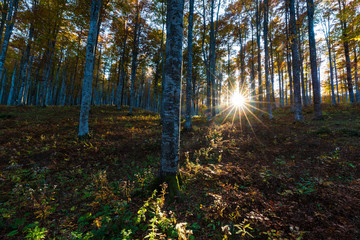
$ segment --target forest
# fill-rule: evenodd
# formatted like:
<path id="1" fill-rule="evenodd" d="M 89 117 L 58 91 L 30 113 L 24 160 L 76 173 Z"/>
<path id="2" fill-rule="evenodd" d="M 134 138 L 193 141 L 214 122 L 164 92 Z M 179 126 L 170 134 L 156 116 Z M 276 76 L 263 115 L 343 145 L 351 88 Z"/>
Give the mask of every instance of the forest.
<path id="1" fill-rule="evenodd" d="M 360 50 L 360 0 L 4 0 L 0 1 L 0 239 L 84 239 L 176 239 L 183 240 L 206 239 L 266 239 L 271 240 L 300 239 L 360 239 L 360 91 L 358 65 Z"/>

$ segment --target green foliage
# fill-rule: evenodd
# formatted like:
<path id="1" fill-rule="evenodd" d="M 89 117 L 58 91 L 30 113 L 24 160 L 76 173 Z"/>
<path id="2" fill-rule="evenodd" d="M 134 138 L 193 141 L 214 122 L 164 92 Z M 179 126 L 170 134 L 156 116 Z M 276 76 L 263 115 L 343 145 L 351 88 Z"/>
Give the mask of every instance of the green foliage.
<path id="1" fill-rule="evenodd" d="M 161 130 L 158 117 L 136 110 L 133 117 L 126 116 L 126 108 L 119 112 L 114 109 L 94 106 L 93 113 L 97 121 L 94 137 L 84 142 L 75 138 L 75 125 L 72 119 L 78 117 L 78 109 L 72 107 L 39 109 L 33 108 L 11 112 L 13 118 L 4 120 L 8 125 L 1 130 L 0 141 L 6 144 L 1 145 L 0 159 L 9 159 L 1 165 L 0 178 L 0 239 L 7 239 L 132 239 L 196 239 L 202 236 L 212 239 L 303 239 L 321 238 L 353 239 L 357 230 L 354 226 L 360 211 L 358 201 L 359 182 L 357 176 L 359 168 L 359 157 L 358 136 L 347 130 L 357 130 L 359 121 L 344 120 L 343 115 L 347 113 L 334 107 L 323 122 L 311 121 L 301 125 L 293 125 L 289 110 L 280 110 L 285 113 L 265 129 L 262 125 L 252 125 L 256 137 L 250 127 L 226 124 L 219 126 L 210 124 L 200 118 L 194 121 L 195 132 L 184 132 L 180 160 L 180 172 L 183 180 L 182 191 L 184 202 L 165 203 L 166 190 L 153 192 L 153 181 L 156 177 L 159 160 Z M 332 131 L 331 139 L 326 135 L 308 133 L 317 130 L 324 124 Z M 356 111 L 351 113 L 352 119 L 358 116 Z M 132 128 L 125 127 L 128 122 Z"/>
<path id="2" fill-rule="evenodd" d="M 46 228 L 41 228 L 37 225 L 40 223 L 36 222 L 34 223 L 29 225 L 25 228 L 26 234 L 25 238 L 31 240 L 38 240 L 45 239 L 46 235 L 48 231 Z"/>
<path id="3" fill-rule="evenodd" d="M 250 227 L 250 223 L 247 223 L 246 225 L 246 220 L 245 220 L 241 223 L 233 225 L 235 226 L 233 227 L 237 228 L 236 234 L 240 234 L 242 238 L 243 237 L 244 237 L 248 235 L 249 236 L 253 238 L 253 237 L 249 232 L 249 230 L 253 230 L 254 229 Z"/>

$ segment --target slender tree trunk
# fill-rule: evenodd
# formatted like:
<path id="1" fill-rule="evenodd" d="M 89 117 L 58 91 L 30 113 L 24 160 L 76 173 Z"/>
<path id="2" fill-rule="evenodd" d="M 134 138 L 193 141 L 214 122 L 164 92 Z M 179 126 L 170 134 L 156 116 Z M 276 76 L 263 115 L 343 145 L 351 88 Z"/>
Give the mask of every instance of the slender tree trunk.
<path id="1" fill-rule="evenodd" d="M 255 103 L 256 99 L 255 98 L 256 94 L 255 85 L 255 58 L 254 37 L 253 30 L 253 26 L 251 23 L 251 36 L 252 34 L 251 43 L 251 50 L 252 54 L 251 63 L 251 71 L 250 78 L 251 84 L 250 82 L 251 88 L 251 102 L 253 105 L 253 106 L 257 105 Z"/>
<path id="2" fill-rule="evenodd" d="M 5 69 L 4 73 L 1 77 L 0 75 L 1 80 L 1 84 L 0 97 L 0 106 L 3 102 L 3 99 L 5 95 L 4 92 L 5 94 L 6 84 L 6 69 Z"/>
<path id="3" fill-rule="evenodd" d="M 285 104 L 287 107 L 288 103 L 288 84 L 286 83 L 285 86 Z M 286 82 L 286 79 L 285 81 Z"/>
<path id="4" fill-rule="evenodd" d="M 240 85 L 239 89 L 240 91 L 243 90 L 244 86 L 245 77 L 244 72 L 245 68 L 244 59 L 244 53 L 243 55 L 244 48 L 243 43 L 242 28 L 239 28 L 239 34 L 240 52 Z M 228 44 L 228 53 L 229 51 L 228 57 L 228 61 L 230 61 L 230 44 Z"/>
<path id="5" fill-rule="evenodd" d="M 1 15 L 2 19 L 1 17 L 0 28 L 0 46 L 2 42 L 2 38 L 3 34 L 6 21 L 8 12 L 8 7 L 9 5 L 8 0 L 4 0 L 2 5 L 1 8 Z M 1 48 L 0 51 L 2 50 Z"/>
<path id="6" fill-rule="evenodd" d="M 24 104 L 28 104 L 28 96 L 30 92 L 32 82 L 31 84 L 31 75 L 32 67 L 34 59 L 34 55 L 33 54 L 30 58 L 28 69 L 26 73 L 26 83 L 25 87 L 26 85 L 24 92 Z"/>
<path id="7" fill-rule="evenodd" d="M 258 97 L 259 105 L 259 109 L 262 109 L 263 107 L 263 100 L 262 81 L 262 75 L 261 68 L 262 70 L 261 63 L 261 54 L 260 35 L 260 12 L 260 5 L 258 0 L 256 0 L 256 34 L 258 50 L 258 92 L 259 96 Z"/>
<path id="8" fill-rule="evenodd" d="M 90 108 L 91 99 L 92 91 L 92 86 L 94 67 L 94 63 L 95 47 L 99 32 L 98 31 L 98 24 L 100 24 L 100 15 L 102 4 L 102 0 L 93 0 L 91 7 L 90 24 L 86 52 L 86 59 L 84 73 L 82 93 L 81 109 L 80 113 L 79 130 L 78 137 L 84 137 L 89 135 L 89 127 L 88 120 Z"/>
<path id="9" fill-rule="evenodd" d="M 281 85 L 281 90 L 282 94 L 281 101 L 281 106 L 284 107 L 284 101 L 285 103 L 284 98 L 284 94 L 285 96 L 284 91 L 284 79 L 283 68 L 280 69 Z"/>
<path id="10" fill-rule="evenodd" d="M 278 70 L 277 68 L 278 72 L 278 76 L 279 88 L 279 97 L 280 107 L 283 107 L 284 106 L 283 91 L 283 82 L 281 74 L 281 65 L 280 58 L 279 54 L 277 55 L 278 59 L 277 64 Z"/>
<path id="11" fill-rule="evenodd" d="M 210 121 L 211 119 L 211 77 L 210 79 L 211 70 L 210 61 L 207 56 L 205 48 L 206 28 L 206 9 L 205 0 L 203 0 L 203 28 L 202 43 L 202 47 L 203 59 L 205 67 L 207 81 L 206 88 L 206 108 L 207 106 L 206 112 L 207 120 Z"/>
<path id="12" fill-rule="evenodd" d="M 276 107 L 275 91 L 274 89 L 274 65 L 273 48 L 273 42 L 271 37 L 269 37 L 270 41 L 270 52 L 271 68 L 271 86 L 271 93 L 272 105 L 275 110 Z M 282 85 L 279 85 L 279 89 L 280 87 Z M 272 34 L 271 35 L 272 37 Z"/>
<path id="13" fill-rule="evenodd" d="M 286 52 L 287 64 L 287 68 L 289 80 L 290 96 L 290 103 L 292 109 L 294 105 L 293 85 L 292 70 L 291 64 L 290 47 L 289 45 L 290 41 L 288 22 L 288 13 L 289 11 L 287 6 L 286 8 L 285 18 L 286 28 L 286 39 L 287 39 L 286 43 L 286 47 L 287 51 Z M 288 1 L 286 4 L 288 5 Z M 286 92 L 287 94 L 287 91 Z M 286 98 L 287 100 L 287 97 Z M 287 106 L 287 103 L 286 104 Z"/>
<path id="14" fill-rule="evenodd" d="M 335 92 L 334 89 L 334 74 L 332 58 L 332 53 L 330 43 L 328 38 L 326 41 L 327 42 L 328 52 L 329 59 L 330 71 L 330 80 L 331 90 L 331 94 L 332 104 L 336 104 Z"/>
<path id="15" fill-rule="evenodd" d="M 192 95 L 193 111 L 193 115 L 197 115 L 196 108 L 196 92 L 197 86 L 196 75 L 192 77 Z"/>
<path id="16" fill-rule="evenodd" d="M 357 65 L 358 67 L 357 49 L 355 45 L 354 48 L 354 73 L 355 81 L 356 97 L 356 102 L 360 103 L 360 95 L 358 81 L 358 70 Z"/>
<path id="17" fill-rule="evenodd" d="M 183 22 L 184 0 L 167 0 L 167 30 L 166 53 L 165 78 L 164 100 L 164 113 L 162 132 L 161 160 L 160 163 L 160 176 L 162 180 L 167 182 L 169 191 L 170 199 L 179 194 L 179 182 L 177 176 L 178 172 L 178 168 L 180 141 L 180 114 L 181 92 L 181 76 L 182 54 Z"/>
<path id="18" fill-rule="evenodd" d="M 311 71 L 311 75 L 313 86 L 314 111 L 314 118 L 317 119 L 321 119 L 322 117 L 321 102 L 321 92 L 320 79 L 317 78 L 317 62 L 316 45 L 314 29 L 314 21 L 313 23 L 314 15 L 314 1 L 312 0 L 307 0 L 308 18 L 308 22 L 309 28 L 308 26 L 309 42 L 310 53 Z"/>
<path id="19" fill-rule="evenodd" d="M 11 85 L 8 97 L 7 104 L 9 106 L 14 104 L 14 98 L 15 88 L 16 72 L 16 65 L 17 65 L 16 63 L 13 71 L 13 73 L 11 83 Z"/>
<path id="20" fill-rule="evenodd" d="M 301 84 L 301 88 L 302 102 L 304 106 L 306 106 L 308 105 L 307 100 L 305 85 L 304 68 L 303 54 L 302 49 L 302 42 L 303 42 L 301 38 L 302 38 L 301 35 L 303 35 L 299 33 L 299 47 L 300 65 L 300 70 Z M 300 29 L 299 30 L 300 32 Z"/>
<path id="21" fill-rule="evenodd" d="M 46 105 L 46 100 L 48 93 L 48 89 L 50 86 L 49 79 L 51 71 L 52 63 L 55 50 L 55 47 L 57 39 L 57 35 L 59 31 L 59 28 L 57 29 L 54 28 L 53 32 L 51 35 L 54 37 L 53 40 L 49 41 L 47 53 L 45 57 L 46 61 L 43 73 L 42 87 L 40 90 L 40 105 L 43 107 L 47 106 Z"/>
<path id="22" fill-rule="evenodd" d="M 125 32 L 125 36 L 123 42 L 122 55 L 120 65 L 120 69 L 119 84 L 118 84 L 116 93 L 117 99 L 116 103 L 118 111 L 120 109 L 122 102 L 122 97 L 124 78 L 125 72 L 124 68 L 126 53 L 127 38 L 127 34 Z"/>
<path id="23" fill-rule="evenodd" d="M 340 21 L 342 29 L 343 44 L 345 55 L 346 64 L 347 80 L 347 84 L 350 100 L 351 103 L 354 103 L 355 101 L 353 89 L 352 80 L 351 65 L 349 49 L 348 31 L 347 24 L 346 20 L 344 20 L 343 12 L 345 7 L 345 3 L 343 2 L 342 1 L 343 6 L 343 10 L 342 8 L 340 0 L 338 0 L 339 6 L 340 17 Z"/>
<path id="24" fill-rule="evenodd" d="M 290 29 L 292 42 L 291 43 L 292 55 L 293 59 L 292 63 L 293 67 L 293 71 L 294 93 L 294 99 L 295 121 L 302 121 L 303 119 L 301 101 L 300 77 L 300 62 L 297 32 L 295 14 L 295 6 L 294 1 L 296 0 L 289 0 L 290 20 Z"/>
<path id="25" fill-rule="evenodd" d="M 337 70 L 336 57 L 336 53 L 334 50 L 334 55 L 333 59 L 335 74 L 336 83 L 337 93 L 337 103 L 340 103 L 339 90 L 339 86 L 338 75 Z"/>
<path id="26" fill-rule="evenodd" d="M 9 12 L 8 12 L 7 16 L 5 33 L 4 38 L 2 45 L 0 57 L 0 76 L 2 76 L 4 71 L 4 66 L 6 58 L 9 42 L 10 38 L 12 34 L 14 24 L 16 16 L 18 5 L 19 0 L 10 0 Z"/>
<path id="27" fill-rule="evenodd" d="M 265 58 L 265 75 L 266 91 L 267 111 L 269 116 L 269 120 L 273 118 L 272 112 L 271 93 L 270 87 L 269 72 L 269 55 L 268 36 L 268 0 L 264 0 L 264 38 Z"/>
<path id="28" fill-rule="evenodd" d="M 210 52 L 209 56 L 210 64 L 210 77 L 212 94 L 211 95 L 212 109 L 211 114 L 213 119 L 214 118 L 216 114 L 216 105 L 215 100 L 216 102 L 215 91 L 215 76 L 216 68 L 215 61 L 216 57 L 215 48 L 215 35 L 214 16 L 215 4 L 215 0 L 211 0 L 211 8 L 210 27 Z"/>
<path id="29" fill-rule="evenodd" d="M 165 64 L 166 58 L 164 48 L 163 50 L 164 41 L 165 25 L 166 21 L 163 17 L 162 32 L 161 45 L 162 61 L 161 65 L 162 69 L 161 87 L 162 87 L 161 91 L 161 95 L 160 104 L 158 103 L 159 107 L 160 105 L 160 111 L 161 121 L 162 123 L 163 116 L 163 112 L 164 104 L 165 104 L 163 96 L 164 96 L 165 75 Z M 162 4 L 162 10 L 164 10 L 165 9 L 164 2 Z"/>
<path id="30" fill-rule="evenodd" d="M 140 25 L 140 9 L 139 2 L 140 1 L 136 0 L 136 9 L 137 7 L 136 13 L 136 17 L 134 31 L 134 37 L 133 50 L 132 59 L 131 78 L 131 85 L 130 94 L 129 111 L 129 115 L 132 115 L 132 113 L 134 102 L 134 87 L 137 69 L 138 63 L 138 58 L 137 60 L 138 54 L 138 44 L 141 26 Z"/>
<path id="31" fill-rule="evenodd" d="M 102 45 L 100 42 L 100 48 L 99 55 L 97 63 L 97 67 L 95 81 L 94 91 L 92 91 L 92 101 L 91 99 L 92 104 L 96 104 L 95 101 L 96 100 L 97 100 L 99 92 L 98 89 L 98 85 L 100 69 L 101 65 L 102 49 Z M 94 65 L 95 67 L 95 64 Z"/>
<path id="32" fill-rule="evenodd" d="M 311 74 L 310 77 L 308 79 L 309 83 L 308 81 L 309 95 L 309 101 L 311 104 L 312 100 L 312 83 Z M 310 72 L 308 68 L 307 72 Z"/>
<path id="33" fill-rule="evenodd" d="M 187 73 L 186 94 L 186 117 L 184 129 L 189 130 L 193 127 L 191 125 L 192 112 L 191 108 L 192 96 L 192 58 L 193 50 L 192 52 L 193 30 L 193 20 L 194 4 L 194 0 L 190 0 L 189 12 L 189 16 L 188 37 L 188 58 Z"/>

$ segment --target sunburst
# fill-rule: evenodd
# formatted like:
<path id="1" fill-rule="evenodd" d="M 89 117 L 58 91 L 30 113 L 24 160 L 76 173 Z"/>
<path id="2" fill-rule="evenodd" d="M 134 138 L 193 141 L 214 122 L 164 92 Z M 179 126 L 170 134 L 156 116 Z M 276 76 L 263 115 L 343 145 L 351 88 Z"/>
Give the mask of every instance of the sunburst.
<path id="1" fill-rule="evenodd" d="M 249 125 L 253 133 L 256 135 L 254 131 L 253 126 L 251 119 L 255 119 L 256 121 L 260 123 L 267 128 L 268 128 L 257 115 L 255 112 L 259 112 L 263 114 L 269 114 L 256 106 L 259 102 L 256 100 L 258 96 L 254 94 L 243 85 L 239 85 L 241 86 L 236 87 L 233 92 L 227 92 L 228 95 L 231 96 L 227 102 L 227 103 L 222 105 L 222 110 L 219 114 L 224 114 L 225 116 L 222 122 L 223 124 L 229 117 L 231 120 L 231 124 L 234 124 L 235 118 L 238 118 L 240 123 L 241 130 L 243 125 L 242 120 L 244 119 Z M 264 104 L 266 102 L 261 102 Z"/>

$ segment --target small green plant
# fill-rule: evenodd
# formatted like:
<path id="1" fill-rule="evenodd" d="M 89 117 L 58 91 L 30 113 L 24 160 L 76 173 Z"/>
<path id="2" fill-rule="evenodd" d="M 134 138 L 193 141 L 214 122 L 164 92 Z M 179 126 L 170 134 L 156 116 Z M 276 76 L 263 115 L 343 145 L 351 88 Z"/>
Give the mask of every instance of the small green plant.
<path id="1" fill-rule="evenodd" d="M 76 231 L 72 232 L 71 231 L 71 235 L 73 238 L 74 239 L 88 240 L 92 238 L 93 236 L 94 235 L 90 232 L 84 233 L 86 234 Z"/>
<path id="2" fill-rule="evenodd" d="M 274 175 L 272 174 L 271 170 L 264 166 L 260 171 L 259 174 L 261 178 L 262 178 L 264 182 L 268 183 L 270 178 Z"/>
<path id="3" fill-rule="evenodd" d="M 244 237 L 248 235 L 249 236 L 253 238 L 253 237 L 249 232 L 249 230 L 253 230 L 254 229 L 250 227 L 250 223 L 246 223 L 247 221 L 245 218 L 242 223 L 236 224 L 233 226 L 238 229 L 236 232 L 236 234 L 241 234 L 242 237 Z"/>
<path id="4" fill-rule="evenodd" d="M 148 218 L 147 231 L 146 238 L 151 240 L 169 238 L 176 239 L 174 238 L 185 240 L 189 239 L 188 236 L 192 235 L 192 231 L 186 229 L 187 223 L 176 223 L 175 214 L 171 212 L 167 213 L 168 212 L 162 210 L 163 206 L 165 202 L 165 197 L 167 186 L 166 184 L 163 184 L 161 194 L 157 197 L 157 191 L 155 190 L 152 195 L 143 205 L 138 211 L 138 215 L 136 219 L 135 224 L 139 225 L 143 222 L 147 222 Z"/>
<path id="5" fill-rule="evenodd" d="M 37 225 L 40 223 L 36 222 L 35 223 L 28 225 L 25 229 L 25 230 L 27 233 L 28 234 L 24 237 L 27 239 L 32 240 L 40 240 L 45 239 L 47 232 L 48 232 L 46 228 L 41 228 Z"/>
<path id="6" fill-rule="evenodd" d="M 297 187 L 296 192 L 300 194 L 308 195 L 316 191 L 314 184 L 314 182 L 309 180 L 304 180 L 302 177 L 301 179 L 302 182 L 300 182 L 296 183 Z"/>

